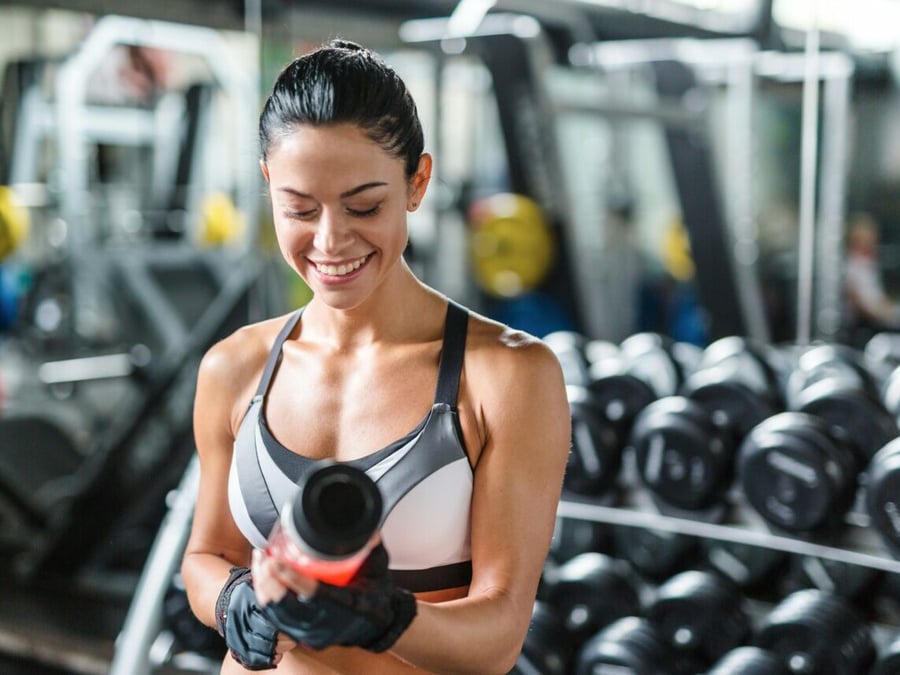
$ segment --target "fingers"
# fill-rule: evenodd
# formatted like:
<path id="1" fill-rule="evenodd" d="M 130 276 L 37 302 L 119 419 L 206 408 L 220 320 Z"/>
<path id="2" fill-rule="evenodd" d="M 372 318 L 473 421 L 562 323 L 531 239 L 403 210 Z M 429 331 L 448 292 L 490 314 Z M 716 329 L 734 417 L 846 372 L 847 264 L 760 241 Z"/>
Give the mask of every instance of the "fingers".
<path id="1" fill-rule="evenodd" d="M 255 549 L 252 554 L 251 569 L 254 590 L 258 601 L 261 606 L 280 600 L 285 595 L 287 588 L 272 574 L 272 560 L 268 558 L 259 550 Z"/>
<path id="2" fill-rule="evenodd" d="M 280 584 L 302 598 L 307 598 L 312 596 L 317 589 L 318 583 L 315 579 L 298 573 L 288 565 L 275 558 L 268 558 L 269 567 L 269 571 L 273 578 L 277 580 Z"/>

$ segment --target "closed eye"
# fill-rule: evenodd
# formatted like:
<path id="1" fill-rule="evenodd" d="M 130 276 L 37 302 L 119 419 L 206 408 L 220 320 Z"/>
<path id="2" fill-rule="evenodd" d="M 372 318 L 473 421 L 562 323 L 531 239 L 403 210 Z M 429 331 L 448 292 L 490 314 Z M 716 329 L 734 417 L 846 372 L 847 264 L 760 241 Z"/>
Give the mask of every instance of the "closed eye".
<path id="1" fill-rule="evenodd" d="M 373 207 L 369 209 L 361 210 L 354 209 L 349 207 L 346 209 L 349 214 L 355 217 L 370 217 L 375 215 L 379 212 L 381 207 L 381 203 L 378 203 Z"/>

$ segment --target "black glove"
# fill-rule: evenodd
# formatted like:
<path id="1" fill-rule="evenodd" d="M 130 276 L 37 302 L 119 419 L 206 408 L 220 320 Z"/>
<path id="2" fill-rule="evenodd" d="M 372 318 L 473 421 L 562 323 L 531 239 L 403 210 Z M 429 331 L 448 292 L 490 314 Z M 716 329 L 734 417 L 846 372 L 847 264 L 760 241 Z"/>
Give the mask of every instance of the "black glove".
<path id="1" fill-rule="evenodd" d="M 390 648 L 416 616 L 417 602 L 411 593 L 393 584 L 388 575 L 388 553 L 380 543 L 373 550 L 346 587 L 319 582 L 315 593 L 309 598 L 300 598 L 288 592 L 281 600 L 265 605 L 263 610 L 278 629 L 297 641 L 317 649 L 335 645 L 360 647 L 375 652 L 381 652 Z"/>
<path id="2" fill-rule="evenodd" d="M 266 617 L 258 604 L 252 585 L 251 573 L 248 568 L 236 567 L 232 569 L 228 580 L 219 594 L 216 605 L 216 629 L 223 638 L 233 658 L 245 668 L 249 670 L 263 670 L 275 668 L 274 657 L 279 630 Z"/>

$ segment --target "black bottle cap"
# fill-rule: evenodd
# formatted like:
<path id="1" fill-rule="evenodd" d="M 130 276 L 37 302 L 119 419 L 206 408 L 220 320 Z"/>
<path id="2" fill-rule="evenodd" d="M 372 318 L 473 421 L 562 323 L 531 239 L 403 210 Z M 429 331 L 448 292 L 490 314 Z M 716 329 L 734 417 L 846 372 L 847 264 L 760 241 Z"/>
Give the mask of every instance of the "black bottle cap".
<path id="1" fill-rule="evenodd" d="M 349 557 L 364 547 L 379 526 L 382 513 L 382 498 L 379 488 L 365 472 L 349 465 L 329 461 L 322 463 L 310 473 L 307 479 L 302 483 L 293 503 L 290 522 L 299 540 L 313 552 L 326 558 L 337 559 Z"/>

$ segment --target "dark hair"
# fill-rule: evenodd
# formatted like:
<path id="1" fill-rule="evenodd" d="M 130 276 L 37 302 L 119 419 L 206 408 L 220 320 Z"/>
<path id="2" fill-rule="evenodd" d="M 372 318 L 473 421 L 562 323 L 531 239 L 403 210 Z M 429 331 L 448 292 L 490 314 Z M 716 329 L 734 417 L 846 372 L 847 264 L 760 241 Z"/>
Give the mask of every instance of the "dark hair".
<path id="1" fill-rule="evenodd" d="M 353 123 L 359 126 L 371 140 L 377 143 L 392 155 L 405 160 L 406 176 L 411 177 L 415 172 L 424 147 L 423 133 L 415 104 L 403 81 L 377 54 L 355 43 L 342 40 L 333 40 L 326 45 L 295 59 L 281 71 L 265 104 L 259 119 L 259 138 L 262 158 L 265 162 L 272 144 L 301 124 Z"/>

